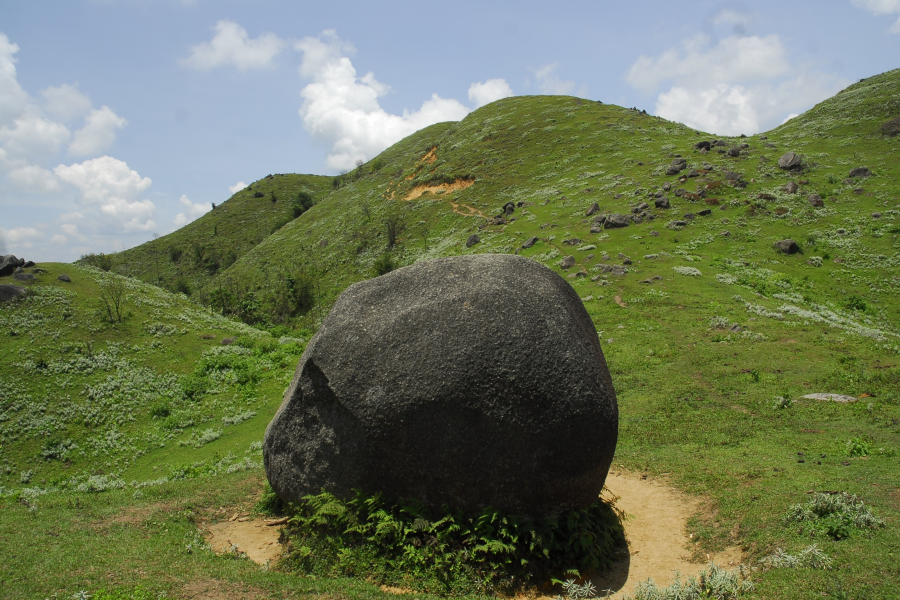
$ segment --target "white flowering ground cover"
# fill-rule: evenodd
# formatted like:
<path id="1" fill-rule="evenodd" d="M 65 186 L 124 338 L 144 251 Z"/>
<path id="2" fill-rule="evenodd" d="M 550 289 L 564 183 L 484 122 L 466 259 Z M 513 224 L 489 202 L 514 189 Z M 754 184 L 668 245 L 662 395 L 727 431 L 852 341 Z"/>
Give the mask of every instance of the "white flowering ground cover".
<path id="1" fill-rule="evenodd" d="M 242 211 L 214 210 L 187 230 L 111 257 L 111 272 L 129 276 L 124 323 L 104 323 L 99 284 L 113 275 L 66 265 L 47 265 L 23 302 L 0 306 L 0 590 L 11 598 L 63 597 L 109 588 L 174 597 L 198 596 L 197 582 L 242 597 L 385 596 L 369 582 L 298 579 L 276 564 L 265 570 L 240 560 L 213 557 L 195 536 L 203 519 L 224 519 L 252 505 L 263 484 L 259 443 L 308 339 L 343 288 L 374 275 L 376 267 L 467 253 L 518 253 L 558 271 L 575 289 L 597 328 L 620 404 L 617 467 L 643 472 L 704 500 L 690 526 L 690 553 L 698 560 L 726 546 L 741 545 L 756 596 L 765 599 L 900 598 L 900 500 L 900 138 L 881 135 L 880 124 L 900 114 L 900 70 L 863 81 L 763 136 L 724 139 L 727 146 L 749 144 L 738 156 L 694 150 L 695 142 L 717 137 L 620 107 L 567 97 L 517 97 L 489 104 L 458 123 L 437 124 L 412 135 L 318 194 L 315 207 L 246 247 L 229 215 L 253 216 L 251 200 L 273 204 L 269 198 L 239 197 Z M 823 491 L 847 493 L 865 503 L 883 526 L 862 529 L 834 520 L 815 526 L 785 519 L 788 509 Z M 312 303 L 289 311 L 282 300 L 304 276 L 311 282 Z M 216 252 L 235 251 L 236 263 L 209 270 L 201 248 L 216 236 Z M 653 213 L 623 228 L 596 229 L 596 215 Z M 775 165 L 787 150 L 804 155 L 804 170 L 789 174 Z M 802 399 L 813 392 L 852 396 L 857 402 L 837 403 Z M 169 295 L 148 283 L 170 286 L 181 276 L 192 296 Z M 689 162 L 684 177 L 664 175 L 676 153 Z M 783 255 L 772 244 L 787 237 L 798 242 L 800 253 Z M 447 186 L 465 184 L 405 200 L 417 186 Z M 873 176 L 849 181 L 850 168 L 868 166 Z M 654 209 L 657 193 L 670 199 L 671 209 Z M 498 217 L 508 201 L 516 206 L 510 219 Z M 740 173 L 742 184 L 728 185 L 727 171 Z M 63 270 L 73 277 L 72 285 L 55 281 Z M 811 193 L 823 198 L 823 208 L 808 203 Z M 481 241 L 469 248 L 464 242 L 475 232 Z M 568 255 L 576 260 L 566 271 L 559 264 Z"/>

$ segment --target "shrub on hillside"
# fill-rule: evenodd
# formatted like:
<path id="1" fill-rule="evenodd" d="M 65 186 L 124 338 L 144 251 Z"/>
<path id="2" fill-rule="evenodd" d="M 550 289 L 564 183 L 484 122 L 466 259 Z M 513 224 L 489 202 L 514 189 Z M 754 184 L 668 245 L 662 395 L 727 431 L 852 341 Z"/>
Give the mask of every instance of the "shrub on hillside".
<path id="1" fill-rule="evenodd" d="M 370 495 L 357 491 L 352 499 L 342 500 L 326 492 L 305 497 L 289 509 L 294 513 L 289 521 L 293 552 L 288 559 L 290 568 L 314 575 L 359 577 L 390 585 L 400 585 L 421 591 L 450 594 L 512 592 L 538 578 L 566 573 L 574 568 L 584 571 L 604 569 L 610 565 L 616 552 L 625 542 L 620 513 L 613 504 L 598 500 L 588 507 L 555 517 L 532 519 L 506 515 L 488 506 L 476 515 L 447 509 L 431 512 L 420 501 L 404 500 L 394 503 L 386 502 L 380 494 Z"/>
<path id="2" fill-rule="evenodd" d="M 291 208 L 294 219 L 298 217 L 304 212 L 313 206 L 314 202 L 313 195 L 307 190 L 301 190 L 291 202 Z"/>

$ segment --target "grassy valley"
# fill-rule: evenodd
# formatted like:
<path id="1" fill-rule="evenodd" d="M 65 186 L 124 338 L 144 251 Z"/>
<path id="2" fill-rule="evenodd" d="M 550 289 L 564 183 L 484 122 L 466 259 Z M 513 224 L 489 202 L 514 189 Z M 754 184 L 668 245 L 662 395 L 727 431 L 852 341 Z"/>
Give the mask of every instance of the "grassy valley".
<path id="1" fill-rule="evenodd" d="M 50 264 L 30 283 L 26 298 L 0 304 L 0 550 L 0 588 L 11 598 L 34 598 L 111 588 L 193 598 L 191 581 L 240 591 L 228 597 L 382 596 L 374 583 L 302 577 L 211 554 L 197 537 L 197 523 L 226 518 L 236 505 L 250 510 L 263 486 L 259 443 L 308 339 L 347 285 L 423 259 L 470 253 L 519 253 L 556 270 L 575 287 L 596 325 L 619 398 L 620 428 L 616 467 L 644 473 L 704 499 L 704 509 L 689 524 L 696 559 L 730 544 L 742 546 L 758 598 L 896 598 L 900 592 L 900 302 L 900 138 L 884 125 L 900 116 L 900 69 L 862 81 L 772 131 L 752 137 L 721 138 L 636 111 L 571 97 L 514 97 L 485 106 L 457 123 L 443 123 L 423 129 L 339 178 L 285 175 L 262 179 L 178 232 L 108 258 L 98 267 Z M 814 491 L 855 493 L 877 518 L 871 526 L 796 517 Z M 814 544 L 831 559 L 831 568 L 795 567 L 770 559 L 781 551 L 796 555 Z M 305 189 L 316 203 L 296 216 L 290 201 Z M 802 398 L 813 393 L 849 395 L 850 403 Z M 777 165 L 787 151 L 802 157 L 793 170 Z M 125 301 L 120 314 L 106 307 L 118 288 Z M 787 238 L 796 242 L 790 254 L 774 246 Z"/>

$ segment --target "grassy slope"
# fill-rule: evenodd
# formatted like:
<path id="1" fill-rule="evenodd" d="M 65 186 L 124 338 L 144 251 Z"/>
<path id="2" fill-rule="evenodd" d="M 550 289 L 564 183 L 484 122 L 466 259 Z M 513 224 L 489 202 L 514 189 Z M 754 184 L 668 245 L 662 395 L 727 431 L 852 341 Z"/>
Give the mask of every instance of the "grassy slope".
<path id="1" fill-rule="evenodd" d="M 275 174 L 253 183 L 198 219 L 170 234 L 128 250 L 113 255 L 114 270 L 169 289 L 174 289 L 176 280 L 182 277 L 192 291 L 201 290 L 215 272 L 228 266 L 294 217 L 289 203 L 301 190 L 310 191 L 317 202 L 328 194 L 332 187 L 332 177 L 315 175 Z M 173 261 L 172 248 L 181 251 L 181 257 Z M 273 192 L 277 202 L 272 202 Z"/>
<path id="2" fill-rule="evenodd" d="M 374 262 L 385 253 L 385 219 L 399 217 L 407 225 L 391 255 L 402 265 L 427 257 L 474 252 L 513 252 L 532 234 L 542 239 L 524 254 L 557 269 L 561 256 L 571 254 L 588 277 L 570 279 L 597 325 L 620 400 L 621 428 L 616 463 L 670 478 L 677 486 L 708 498 L 707 510 L 692 523 L 697 555 L 729 543 L 741 543 L 753 562 L 780 546 L 793 553 L 815 541 L 836 561 L 835 571 L 775 570 L 755 574 L 760 598 L 818 598 L 841 587 L 853 597 L 888 598 L 899 596 L 898 549 L 900 416 L 897 281 L 900 246 L 900 138 L 886 139 L 877 133 L 880 122 L 899 113 L 900 72 L 894 71 L 858 84 L 768 134 L 773 149 L 750 137 L 748 152 L 737 158 L 694 152 L 692 145 L 708 137 L 676 124 L 615 107 L 563 97 L 512 98 L 489 105 L 459 123 L 432 125 L 382 154 L 384 167 L 329 195 L 323 202 L 275 233 L 210 283 L 229 280 L 263 288 L 286 271 L 308 270 L 317 275 L 319 304 L 307 318 L 311 325 L 323 317 L 336 295 L 350 283 L 371 276 Z M 17 598 L 117 582 L 177 592 L 190 577 L 249 581 L 273 595 L 297 596 L 313 593 L 372 596 L 379 593 L 363 583 L 314 583 L 202 556 L 185 560 L 179 550 L 194 521 L 181 510 L 209 511 L 240 498 L 239 473 L 217 478 L 218 491 L 200 478 L 146 487 L 145 499 L 133 500 L 127 489 L 98 495 L 53 494 L 37 499 L 39 529 L 58 521 L 73 534 L 58 538 L 55 557 L 81 565 L 77 585 L 31 551 L 19 552 L 8 569 L 29 581 Z M 889 522 L 886 529 L 836 542 L 805 534 L 781 521 L 789 505 L 805 501 L 809 489 L 844 490 L 858 494 Z M 643 224 L 592 235 L 584 211 L 596 200 L 603 210 L 625 212 L 665 182 L 690 190 L 722 180 L 725 169 L 741 172 L 749 185 L 743 190 L 721 187 L 711 193 L 725 206 L 679 230 L 665 224 L 708 205 L 669 196 L 674 208 Z M 185 454 L 164 457 L 162 448 L 126 466 L 147 479 L 206 450 L 245 452 L 247 441 L 259 438 L 294 362 L 285 361 L 268 384 L 255 384 L 261 414 L 244 424 L 247 440 L 233 445 L 227 436 L 197 450 L 168 442 L 167 449 Z M 124 564 L 145 572 L 113 577 L 109 551 L 94 546 L 82 557 L 90 522 L 108 520 L 127 504 L 153 509 L 145 520 L 115 526 L 117 545 L 133 548 Z M 54 330 L 85 340 L 59 323 L 43 323 L 37 347 L 21 337 L 0 359 L 5 385 L 46 385 L 14 366 L 41 346 L 59 352 Z M 0 458 L 15 467 L 5 486 L 18 489 L 18 472 L 33 465 L 57 473 L 38 459 L 39 442 L 5 441 Z M 0 513 L 0 537 L 15 548 L 34 533 L 19 526 L 29 510 L 7 498 Z M 797 195 L 785 194 L 780 187 L 792 178 L 773 164 L 787 149 L 802 152 L 811 168 L 792 180 L 805 182 Z M 813 391 L 869 396 L 850 406 L 801 401 L 781 410 L 772 403 L 776 396 L 795 398 Z M 680 183 L 662 173 L 675 152 L 697 167 L 706 161 L 714 167 L 708 175 Z M 484 226 L 488 220 L 453 213 L 450 201 L 493 217 L 507 201 L 532 203 L 516 209 L 512 224 Z M 467 189 L 402 201 L 412 186 L 474 177 Z M 804 255 L 783 256 L 771 244 L 786 236 L 800 241 Z M 625 277 L 601 274 L 600 264 L 621 264 L 620 252 L 634 261 Z M 186 375 L 201 354 L 192 337 L 161 338 L 185 341 Z M 876 177 L 850 185 L 843 182 L 852 166 L 871 167 Z M 853 437 L 866 442 L 871 456 L 849 458 L 844 444 Z M 142 322 L 159 316 L 133 316 L 121 340 L 139 336 Z M 162 373 L 167 363 L 147 350 L 142 360 Z M 825 208 L 813 210 L 805 200 L 812 191 L 825 197 Z M 672 267 L 698 268 L 700 276 L 679 275 Z M 467 250 L 464 241 L 476 231 L 483 241 Z M 658 273 L 664 279 L 648 285 L 639 282 Z M 437 146 L 434 163 L 420 160 Z M 740 323 L 741 333 L 717 327 Z M 145 414 L 139 423 L 160 427 Z M 219 394 L 203 399 L 211 405 L 224 396 Z M 53 574 L 42 578 L 41 563 Z"/>

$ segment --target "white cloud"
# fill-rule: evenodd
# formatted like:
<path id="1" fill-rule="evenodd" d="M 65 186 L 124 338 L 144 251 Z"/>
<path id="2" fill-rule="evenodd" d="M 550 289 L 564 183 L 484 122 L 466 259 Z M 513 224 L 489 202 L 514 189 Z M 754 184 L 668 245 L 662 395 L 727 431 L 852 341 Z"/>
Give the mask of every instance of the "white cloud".
<path id="1" fill-rule="evenodd" d="M 68 239 L 64 235 L 60 234 L 54 234 L 51 238 L 51 243 L 58 245 L 64 245 L 68 243 Z"/>
<path id="2" fill-rule="evenodd" d="M 468 98 L 475 108 L 479 108 L 492 102 L 515 95 L 505 79 L 500 78 L 498 79 L 490 79 L 484 82 L 472 83 L 468 91 Z"/>
<path id="3" fill-rule="evenodd" d="M 76 132 L 69 148 L 69 154 L 75 156 L 87 156 L 101 153 L 110 147 L 115 142 L 117 130 L 125 126 L 127 121 L 113 112 L 109 107 L 104 105 L 99 109 L 92 110 L 87 117 L 84 127 Z"/>
<path id="4" fill-rule="evenodd" d="M 26 192 L 43 193 L 59 192 L 61 188 L 59 180 L 52 171 L 33 165 L 25 165 L 11 170 L 7 175 L 10 182 L 21 190 Z"/>
<path id="5" fill-rule="evenodd" d="M 0 125 L 7 123 L 17 116 L 28 104 L 28 95 L 21 87 L 17 80 L 17 74 L 15 65 L 16 61 L 15 55 L 19 49 L 18 45 L 11 42 L 5 34 L 0 33 Z"/>
<path id="6" fill-rule="evenodd" d="M 700 35 L 683 41 L 680 46 L 665 51 L 656 58 L 642 56 L 634 63 L 626 77 L 629 83 L 645 92 L 653 92 L 671 81 L 674 85 L 657 96 L 656 115 L 670 120 L 682 122 L 697 129 L 725 135 L 752 134 L 780 125 L 788 113 L 799 114 L 846 86 L 850 82 L 835 76 L 809 71 L 803 71 L 791 66 L 779 36 L 731 36 L 714 43 L 708 36 Z M 738 16 L 726 15 L 733 22 Z"/>
<path id="7" fill-rule="evenodd" d="M 0 228 L 0 232 L 7 241 L 10 246 L 10 250 L 14 255 L 18 249 L 29 249 L 34 247 L 37 242 L 46 236 L 43 232 L 33 227 L 17 227 L 10 229 Z"/>
<path id="8" fill-rule="evenodd" d="M 232 195 L 246 188 L 247 184 L 242 181 L 240 181 L 233 185 L 228 188 Z"/>
<path id="9" fill-rule="evenodd" d="M 71 134 L 65 126 L 41 116 L 33 110 L 27 110 L 12 120 L 11 126 L 3 126 L 0 130 L 0 143 L 6 151 L 8 158 L 31 161 L 43 161 L 55 156 L 63 145 L 67 142 Z"/>
<path id="10" fill-rule="evenodd" d="M 156 226 L 152 218 L 156 208 L 152 201 L 140 198 L 140 194 L 152 185 L 151 179 L 141 176 L 124 162 L 109 156 L 104 156 L 68 166 L 60 165 L 53 170 L 60 179 L 78 188 L 82 193 L 81 203 L 87 207 L 96 208 L 105 219 L 120 228 L 123 232 L 147 231 Z"/>
<path id="11" fill-rule="evenodd" d="M 791 69 L 783 46 L 778 35 L 762 36 L 733 36 L 722 39 L 712 47 L 710 37 L 702 34 L 683 41 L 681 47 L 671 48 L 655 58 L 640 56 L 628 72 L 626 79 L 633 86 L 645 92 L 651 92 L 666 81 L 677 81 L 680 86 L 690 88 L 709 87 L 724 83 L 756 81 L 766 81 L 785 74 Z"/>
<path id="12" fill-rule="evenodd" d="M 44 97 L 43 110 L 51 116 L 63 122 L 70 123 L 88 114 L 92 108 L 92 104 L 89 98 L 77 89 L 77 85 L 64 84 L 54 87 L 48 87 L 40 93 Z"/>
<path id="13" fill-rule="evenodd" d="M 535 77 L 537 81 L 539 89 L 543 94 L 558 95 L 564 95 L 571 94 L 575 88 L 575 82 L 568 80 L 562 80 L 556 75 L 555 70 L 559 67 L 559 62 L 554 62 L 534 70 Z"/>
<path id="14" fill-rule="evenodd" d="M 378 99 L 390 90 L 388 86 L 377 81 L 371 72 L 360 78 L 346 54 L 354 52 L 352 46 L 339 38 L 334 30 L 326 30 L 318 37 L 306 37 L 295 44 L 295 49 L 304 54 L 298 71 L 302 76 L 314 80 L 301 91 L 304 101 L 299 111 L 305 127 L 315 139 L 331 145 L 326 164 L 333 169 L 350 169 L 357 160 L 366 160 L 419 129 L 438 122 L 461 120 L 470 110 L 456 100 L 440 98 L 436 93 L 415 112 L 404 111 L 402 115 L 388 114 L 380 105 Z"/>
<path id="15" fill-rule="evenodd" d="M 272 67 L 274 58 L 286 48 L 287 44 L 273 33 L 265 33 L 254 39 L 250 39 L 246 30 L 235 22 L 221 20 L 214 27 L 216 33 L 212 40 L 192 47 L 190 56 L 180 61 L 182 65 L 199 70 L 205 70 L 225 66 L 232 66 L 241 71 Z"/>
<path id="16" fill-rule="evenodd" d="M 173 221 L 177 228 L 193 221 L 211 210 L 211 204 L 205 203 L 193 203 L 186 195 L 182 195 L 178 201 L 187 209 L 184 212 L 177 214 Z"/>
<path id="17" fill-rule="evenodd" d="M 857 7 L 868 11 L 877 16 L 886 15 L 898 15 L 897 21 L 892 26 L 889 30 L 892 33 L 900 34 L 900 0 L 852 0 L 852 4 Z"/>

